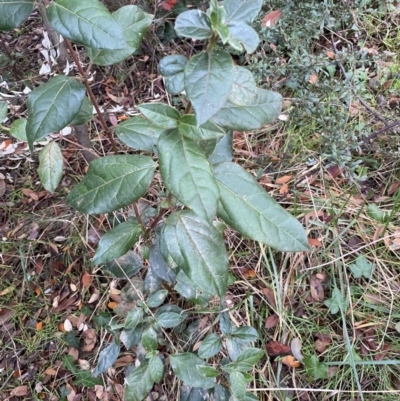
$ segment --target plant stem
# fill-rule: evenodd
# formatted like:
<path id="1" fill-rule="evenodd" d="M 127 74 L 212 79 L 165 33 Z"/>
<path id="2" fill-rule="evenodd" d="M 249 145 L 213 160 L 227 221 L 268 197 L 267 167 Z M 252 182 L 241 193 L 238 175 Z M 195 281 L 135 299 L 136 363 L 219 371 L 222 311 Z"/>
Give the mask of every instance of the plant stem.
<path id="1" fill-rule="evenodd" d="M 10 128 L 8 128 L 0 124 L 0 130 L 7 131 L 5 132 L 10 132 Z"/>
<path id="2" fill-rule="evenodd" d="M 210 39 L 206 50 L 209 51 L 211 51 L 214 47 L 217 42 L 219 37 L 218 36 L 217 34 L 213 34 L 213 35 Z"/>
<path id="3" fill-rule="evenodd" d="M 77 66 L 79 72 L 83 78 L 83 82 L 85 86 L 90 99 L 96 110 L 99 119 L 101 124 L 109 139 L 113 149 L 114 154 L 118 154 L 118 150 L 115 142 L 112 136 L 112 134 L 104 119 L 103 115 L 101 111 L 94 95 L 92 91 L 86 75 L 80 63 L 80 61 L 71 44 L 68 39 L 64 38 L 65 43 L 70 53 L 73 58 L 75 63 Z"/>

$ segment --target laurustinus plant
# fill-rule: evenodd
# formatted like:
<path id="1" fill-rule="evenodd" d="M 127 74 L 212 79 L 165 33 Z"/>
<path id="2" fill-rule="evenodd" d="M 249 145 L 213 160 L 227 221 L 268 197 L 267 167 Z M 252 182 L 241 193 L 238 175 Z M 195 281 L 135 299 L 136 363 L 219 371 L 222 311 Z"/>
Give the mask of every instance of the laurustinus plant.
<path id="1" fill-rule="evenodd" d="M 307 238 L 301 224 L 263 190 L 254 176 L 232 161 L 232 130 L 250 130 L 259 129 L 275 120 L 281 111 L 282 98 L 278 93 L 257 87 L 251 72 L 233 62 L 230 50 L 252 53 L 256 50 L 260 39 L 251 24 L 261 9 L 262 0 L 211 0 L 208 11 L 190 10 L 178 15 L 175 24 L 176 33 L 182 37 L 204 41 L 204 50 L 189 59 L 179 54 L 168 55 L 161 60 L 158 67 L 168 93 L 186 98 L 187 105 L 185 113 L 166 104 L 154 102 L 138 105 L 141 115 L 130 118 L 116 126 L 115 136 L 133 151 L 122 155 L 103 119 L 71 41 L 84 46 L 91 63 L 103 66 L 118 63 L 131 55 L 140 45 L 142 38 L 152 21 L 152 16 L 132 5 L 123 7 L 112 14 L 97 0 L 63 0 L 36 3 L 32 0 L 0 0 L 0 30 L 8 30 L 18 27 L 38 5 L 43 19 L 62 38 L 81 76 L 56 75 L 30 92 L 27 100 L 28 118 L 13 122 L 9 133 L 27 141 L 32 152 L 34 143 L 70 125 L 78 129 L 91 119 L 93 105 L 113 146 L 114 155 L 97 158 L 90 162 L 87 174 L 68 194 L 66 202 L 81 213 L 92 214 L 112 213 L 132 204 L 135 216 L 117 224 L 100 239 L 93 261 L 119 277 L 130 278 L 122 291 L 123 323 L 106 325 L 115 338 L 100 354 L 94 376 L 106 371 L 117 359 L 122 345 L 129 349 L 135 346 L 138 362 L 126 372 L 126 400 L 141 400 L 163 379 L 167 357 L 174 374 L 187 385 L 213 395 L 215 400 L 256 400 L 255 396 L 245 389 L 253 377 L 249 372 L 265 352 L 251 345 L 257 340 L 257 331 L 251 327 L 234 327 L 224 304 L 228 283 L 232 283 L 223 233 L 226 223 L 247 238 L 263 243 L 278 250 L 298 252 L 308 250 Z M 220 306 L 214 310 L 214 323 L 198 348 L 188 339 L 179 354 L 167 340 L 167 329 L 182 333 L 189 315 L 174 303 L 168 303 L 171 292 L 195 304 L 205 305 L 216 298 Z M 57 190 L 63 171 L 62 152 L 54 140 L 40 150 L 38 174 L 44 187 L 52 193 Z M 156 207 L 144 206 L 141 200 L 146 194 L 157 170 L 165 188 Z M 143 256 L 148 262 L 145 280 L 135 277 L 142 265 L 131 249 L 140 241 Z M 0 122 L 4 120 L 7 110 L 6 102 L 0 102 Z M 229 358 L 222 358 L 222 348 Z"/>

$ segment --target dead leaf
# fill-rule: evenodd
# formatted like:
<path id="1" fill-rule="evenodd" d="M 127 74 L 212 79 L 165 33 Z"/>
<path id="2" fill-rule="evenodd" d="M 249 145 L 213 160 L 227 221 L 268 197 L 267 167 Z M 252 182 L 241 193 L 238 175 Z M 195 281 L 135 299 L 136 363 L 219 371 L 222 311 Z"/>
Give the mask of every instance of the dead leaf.
<path id="1" fill-rule="evenodd" d="M 15 388 L 11 391 L 11 395 L 14 396 L 18 397 L 25 396 L 28 392 L 28 386 L 26 385 L 22 385 Z"/>
<path id="2" fill-rule="evenodd" d="M 269 316 L 268 317 L 265 322 L 265 328 L 270 329 L 276 327 L 279 322 L 279 317 L 277 314 L 273 314 Z"/>
<path id="3" fill-rule="evenodd" d="M 179 0 L 164 0 L 160 5 L 164 10 L 171 11 L 178 1 Z"/>
<path id="4" fill-rule="evenodd" d="M 309 78 L 308 81 L 308 83 L 313 84 L 314 84 L 318 82 L 318 75 L 316 73 L 312 73 Z"/>
<path id="5" fill-rule="evenodd" d="M 281 188 L 279 189 L 279 193 L 280 195 L 284 195 L 288 193 L 289 191 L 288 185 L 287 184 L 283 184 Z"/>
<path id="6" fill-rule="evenodd" d="M 394 194 L 400 187 L 400 183 L 399 181 L 395 181 L 391 183 L 387 191 L 387 193 L 389 196 Z"/>
<path id="7" fill-rule="evenodd" d="M 293 178 L 292 175 L 284 175 L 286 176 L 279 177 L 276 181 L 277 184 L 285 184 L 287 183 Z"/>
<path id="8" fill-rule="evenodd" d="M 126 366 L 132 364 L 133 360 L 133 357 L 130 355 L 126 355 L 117 359 L 114 365 L 116 367 L 121 367 Z"/>
<path id="9" fill-rule="evenodd" d="M 271 27 L 276 25 L 276 24 L 279 20 L 281 16 L 281 11 L 279 10 L 275 10 L 265 15 L 262 20 L 261 25 L 263 27 Z"/>
<path id="10" fill-rule="evenodd" d="M 313 238 L 308 238 L 308 244 L 311 246 L 321 247 L 322 246 L 322 242 L 320 240 Z"/>
<path id="11" fill-rule="evenodd" d="M 322 280 L 318 279 L 316 275 L 312 275 L 309 277 L 310 289 L 310 293 L 313 301 L 318 302 L 323 302 L 324 300 L 324 289 L 322 285 Z"/>
<path id="12" fill-rule="evenodd" d="M 24 188 L 23 187 L 22 192 L 25 196 L 29 197 L 34 200 L 36 201 L 39 200 L 39 197 L 32 189 L 28 188 Z"/>
<path id="13" fill-rule="evenodd" d="M 330 339 L 317 339 L 314 344 L 314 346 L 317 351 L 321 353 L 325 352 L 329 345 L 330 345 L 331 341 Z"/>
<path id="14" fill-rule="evenodd" d="M 263 288 L 262 291 L 267 300 L 268 303 L 271 307 L 275 309 L 277 305 L 276 304 L 275 296 L 273 290 L 269 288 Z"/>
<path id="15" fill-rule="evenodd" d="M 6 184 L 5 180 L 1 179 L 3 180 L 0 180 L 0 197 L 1 197 L 5 194 L 6 188 Z"/>
<path id="16" fill-rule="evenodd" d="M 325 54 L 331 59 L 336 59 L 337 57 L 337 55 L 332 51 L 327 51 Z"/>
<path id="17" fill-rule="evenodd" d="M 239 267 L 234 270 L 237 271 L 246 279 L 252 278 L 256 277 L 256 274 L 254 270 L 246 268 L 241 268 Z"/>
<path id="18" fill-rule="evenodd" d="M 292 355 L 288 355 L 284 357 L 283 357 L 281 361 L 281 362 L 287 366 L 291 367 L 292 368 L 298 368 L 301 366 L 301 362 L 296 360 Z"/>
<path id="19" fill-rule="evenodd" d="M 388 353 L 390 349 L 390 344 L 385 344 L 381 347 L 383 348 L 375 355 L 374 359 L 377 361 L 383 360 Z"/>
<path id="20" fill-rule="evenodd" d="M 36 331 L 41 331 L 43 327 L 43 322 L 38 322 L 36 325 Z"/>
<path id="21" fill-rule="evenodd" d="M 291 351 L 290 347 L 277 341 L 270 341 L 270 342 L 266 344 L 266 346 L 267 354 L 271 357 L 281 356 L 290 355 Z"/>
<path id="22" fill-rule="evenodd" d="M 291 349 L 293 357 L 299 361 L 302 361 L 304 357 L 303 356 L 301 352 L 302 347 L 302 343 L 300 339 L 300 338 L 295 337 L 291 342 Z"/>
<path id="23" fill-rule="evenodd" d="M 92 276 L 89 272 L 85 271 L 83 275 L 81 281 L 82 279 L 82 285 L 87 289 L 89 288 L 93 280 L 93 274 Z"/>

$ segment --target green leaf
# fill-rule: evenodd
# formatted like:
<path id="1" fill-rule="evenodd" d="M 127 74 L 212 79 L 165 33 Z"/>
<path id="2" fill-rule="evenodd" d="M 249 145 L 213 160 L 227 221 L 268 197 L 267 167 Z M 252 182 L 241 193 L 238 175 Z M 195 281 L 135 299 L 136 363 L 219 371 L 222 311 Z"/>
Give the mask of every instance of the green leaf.
<path id="1" fill-rule="evenodd" d="M 160 289 L 162 284 L 162 280 L 156 275 L 154 275 L 152 269 L 148 269 L 146 274 L 144 286 L 144 290 L 145 294 L 149 296 L 155 293 Z"/>
<path id="2" fill-rule="evenodd" d="M 61 360 L 62 358 L 62 365 L 73 374 L 76 374 L 78 371 L 77 367 L 74 364 L 74 360 L 72 356 L 70 355 L 62 355 Z M 73 332 L 69 332 L 67 333 L 71 333 Z"/>
<path id="3" fill-rule="evenodd" d="M 85 96 L 81 107 L 78 113 L 73 119 L 70 123 L 70 125 L 82 125 L 89 121 L 93 116 L 93 106 L 89 99 Z"/>
<path id="4" fill-rule="evenodd" d="M 208 159 L 211 164 L 215 164 L 223 162 L 230 162 L 233 157 L 233 148 L 232 144 L 233 138 L 232 132 L 230 131 L 222 138 L 218 142 L 215 147 L 213 152 Z"/>
<path id="5" fill-rule="evenodd" d="M 221 297 L 225 296 L 228 276 L 228 260 L 226 251 L 222 237 L 214 227 L 209 225 L 203 220 L 190 211 L 179 212 L 168 217 L 163 228 L 163 241 L 165 241 L 165 246 L 172 258 L 185 273 L 192 280 L 205 292 L 211 295 L 218 295 Z M 167 255 L 162 255 L 166 258 Z"/>
<path id="6" fill-rule="evenodd" d="M 39 163 L 38 174 L 41 182 L 44 188 L 49 192 L 54 193 L 62 177 L 63 167 L 63 158 L 62 154 L 61 149 L 57 143 L 53 141 L 47 144 L 39 153 Z"/>
<path id="7" fill-rule="evenodd" d="M 384 223 L 386 222 L 389 216 L 388 213 L 387 213 L 381 209 L 375 204 L 369 204 L 367 209 L 367 213 L 370 217 L 379 222 Z"/>
<path id="8" fill-rule="evenodd" d="M 241 51 L 245 49 L 249 54 L 253 53 L 257 49 L 259 42 L 259 37 L 256 31 L 250 26 L 245 23 L 235 21 L 228 24 L 229 33 L 229 37 L 228 42 L 235 50 Z"/>
<path id="9" fill-rule="evenodd" d="M 227 43 L 229 36 L 229 30 L 225 22 L 225 13 L 226 15 L 225 9 L 223 5 L 219 5 L 217 1 L 211 1 L 210 6 L 210 17 L 212 30 L 218 34 L 223 44 Z"/>
<path id="10" fill-rule="evenodd" d="M 157 350 L 158 344 L 157 338 L 157 334 L 153 327 L 149 326 L 144 330 L 142 335 L 141 342 L 143 346 L 146 351 L 151 352 Z"/>
<path id="11" fill-rule="evenodd" d="M 330 299 L 325 300 L 324 304 L 329 308 L 329 312 L 332 314 L 336 314 L 340 311 L 344 312 L 345 311 L 347 306 L 346 304 L 346 300 L 343 295 L 337 287 L 335 287 L 332 292 L 332 295 Z"/>
<path id="12" fill-rule="evenodd" d="M 40 140 L 50 133 L 61 130 L 69 124 L 80 111 L 85 95 L 85 86 L 74 78 L 60 75 L 50 79 L 44 84 L 38 87 L 28 94 L 27 106 L 29 114 L 26 129 L 27 138 L 31 151 L 33 150 L 33 143 Z"/>
<path id="13" fill-rule="evenodd" d="M 114 50 L 124 48 L 125 44 L 124 34 L 119 24 L 100 1 L 96 0 L 58 0 L 51 3 L 47 10 L 47 16 L 52 27 L 66 38 L 74 42 L 97 49 L 107 49 Z"/>
<path id="14" fill-rule="evenodd" d="M 126 378 L 125 399 L 131 401 L 141 401 L 146 398 L 148 394 L 151 390 L 153 386 L 154 382 L 151 376 L 150 370 L 148 368 L 149 365 L 148 362 L 144 362 L 138 367 L 133 370 L 129 374 Z"/>
<path id="15" fill-rule="evenodd" d="M 140 116 L 134 116 L 119 124 L 115 131 L 118 138 L 126 145 L 134 149 L 152 152 L 154 151 L 158 139 L 163 129 L 154 125 L 151 122 Z"/>
<path id="16" fill-rule="evenodd" d="M 201 359 L 195 355 L 191 353 L 182 353 L 170 355 L 170 362 L 173 370 L 177 377 L 181 380 L 188 385 L 192 387 L 209 388 L 213 388 L 215 384 L 215 380 L 212 378 L 205 377 L 200 374 L 197 369 L 197 365 L 205 366 L 205 362 Z"/>
<path id="17" fill-rule="evenodd" d="M 234 65 L 231 57 L 227 52 L 218 50 L 213 50 L 209 52 L 205 51 L 191 58 L 185 68 L 185 87 L 186 93 L 192 103 L 196 115 L 197 125 L 199 126 L 203 124 L 216 114 L 225 104 L 230 92 L 233 80 Z"/>
<path id="18" fill-rule="evenodd" d="M 306 369 L 309 376 L 316 380 L 321 379 L 327 379 L 328 377 L 328 368 L 326 364 L 319 362 L 318 356 L 314 355 L 309 356 L 311 357 L 307 357 L 303 359 L 303 363 Z"/>
<path id="19" fill-rule="evenodd" d="M 279 115 L 282 108 L 283 100 L 281 95 L 273 91 L 256 88 L 255 91 L 255 99 L 253 103 L 245 104 L 235 104 L 228 100 L 221 108 L 216 115 L 213 116 L 212 120 L 218 125 L 226 129 L 239 130 L 251 130 L 258 129 L 274 121 Z"/>
<path id="20" fill-rule="evenodd" d="M 246 392 L 246 388 L 247 384 L 244 375 L 238 371 L 232 371 L 229 375 L 230 388 L 233 395 L 241 401 L 244 397 Z"/>
<path id="21" fill-rule="evenodd" d="M 128 350 L 137 345 L 140 341 L 142 336 L 143 330 L 143 326 L 144 325 L 140 324 L 133 329 L 123 329 L 121 332 L 120 336 L 120 340 L 123 344 Z"/>
<path id="22" fill-rule="evenodd" d="M 216 334 L 212 333 L 208 335 L 205 338 L 202 342 L 198 350 L 198 353 L 199 357 L 205 359 L 210 358 L 216 355 L 220 350 L 222 346 L 222 340 L 220 336 Z"/>
<path id="23" fill-rule="evenodd" d="M 16 28 L 24 22 L 29 16 L 32 12 L 34 7 L 34 0 L 0 0 L 0 31 L 5 30 L 10 30 Z"/>
<path id="24" fill-rule="evenodd" d="M 246 348 L 246 349 L 242 351 L 236 360 L 237 368 L 237 370 L 244 372 L 251 370 L 254 366 L 265 354 L 266 353 L 262 350 L 257 348 Z"/>
<path id="25" fill-rule="evenodd" d="M 148 299 L 146 302 L 147 306 L 150 308 L 154 308 L 159 306 L 163 303 L 165 299 L 168 295 L 168 291 L 166 290 L 159 290 L 150 297 Z"/>
<path id="26" fill-rule="evenodd" d="M 166 129 L 172 129 L 177 127 L 180 119 L 180 114 L 174 107 L 161 103 L 145 103 L 147 104 L 142 104 L 138 107 L 142 114 L 153 124 L 161 128 Z"/>
<path id="27" fill-rule="evenodd" d="M 140 225 L 135 221 L 129 221 L 129 220 L 120 224 L 102 236 L 100 240 L 92 262 L 97 265 L 98 264 L 106 263 L 127 253 L 138 240 L 142 231 L 141 225 Z"/>
<path id="28" fill-rule="evenodd" d="M 251 105 L 256 101 L 257 97 L 257 88 L 254 76 L 250 71 L 243 67 L 235 66 L 234 69 L 233 83 L 228 99 L 229 102 L 238 105 Z"/>
<path id="29" fill-rule="evenodd" d="M 182 116 L 178 128 L 179 132 L 183 135 L 194 140 L 204 140 L 217 139 L 222 137 L 226 134 L 222 129 L 210 121 L 207 122 L 198 127 L 196 123 L 196 119 L 194 115 L 187 114 Z"/>
<path id="30" fill-rule="evenodd" d="M 212 35 L 211 22 L 207 14 L 200 10 L 192 10 L 181 13 L 177 16 L 175 23 L 175 29 L 176 33 L 180 36 L 201 40 L 210 38 Z"/>
<path id="31" fill-rule="evenodd" d="M 158 68 L 160 73 L 164 78 L 165 82 L 165 88 L 170 95 L 175 95 L 181 93 L 184 89 L 184 70 L 188 60 L 187 58 L 181 55 L 171 55 L 167 56 L 160 60 Z"/>
<path id="32" fill-rule="evenodd" d="M 197 365 L 197 370 L 202 376 L 207 377 L 213 378 L 219 376 L 220 372 L 216 369 L 210 366 Z"/>
<path id="33" fill-rule="evenodd" d="M 90 388 L 95 388 L 96 385 L 100 385 L 103 383 L 102 379 L 95 377 L 93 377 L 90 371 L 80 370 L 74 374 L 75 378 L 72 383 L 77 386 L 89 387 Z"/>
<path id="34" fill-rule="evenodd" d="M 157 322 L 161 327 L 166 328 L 172 328 L 177 326 L 185 320 L 185 316 L 178 313 L 172 312 L 166 312 L 157 315 Z"/>
<path id="35" fill-rule="evenodd" d="M 306 234 L 300 223 L 289 213 L 284 209 L 257 183 L 256 179 L 237 164 L 230 162 L 214 165 L 214 174 L 220 189 L 220 200 L 218 208 L 218 214 L 225 222 L 244 235 L 252 239 L 263 243 L 282 251 L 305 251 L 309 249 Z"/>
<path id="36" fill-rule="evenodd" d="M 230 393 L 226 388 L 219 384 L 217 384 L 214 389 L 214 401 L 229 401 L 230 395 Z"/>
<path id="37" fill-rule="evenodd" d="M 133 251 L 128 251 L 127 253 L 120 257 L 111 261 L 106 263 L 103 267 L 103 271 L 108 272 L 112 274 L 116 277 L 125 279 L 133 276 L 139 272 L 143 266 L 143 263 L 141 259 L 138 254 Z"/>
<path id="38" fill-rule="evenodd" d="M 148 369 L 151 377 L 154 382 L 159 384 L 163 376 L 164 371 L 164 367 L 162 362 L 159 356 L 152 356 L 149 361 L 149 365 Z"/>
<path id="39" fill-rule="evenodd" d="M 227 350 L 230 358 L 232 361 L 236 361 L 242 351 L 248 347 L 248 342 L 244 341 L 239 338 L 232 336 L 227 336 L 225 344 Z"/>
<path id="40" fill-rule="evenodd" d="M 11 125 L 10 130 L 10 134 L 17 139 L 21 141 L 26 142 L 28 141 L 26 133 L 26 130 L 27 120 L 22 118 L 14 121 Z"/>
<path id="41" fill-rule="evenodd" d="M 117 359 L 119 355 L 120 351 L 120 345 L 115 342 L 115 339 L 113 342 L 109 344 L 106 348 L 101 351 L 99 357 L 98 364 L 93 372 L 93 375 L 96 376 L 104 372 L 113 365 L 113 364 Z"/>
<path id="42" fill-rule="evenodd" d="M 256 330 L 252 327 L 248 326 L 243 326 L 241 327 L 237 327 L 232 329 L 231 335 L 241 340 L 249 343 L 250 342 L 256 341 L 258 339 L 258 335 Z"/>
<path id="43" fill-rule="evenodd" d="M 139 307 L 135 307 L 129 311 L 127 316 L 126 316 L 124 328 L 127 330 L 134 330 L 141 321 L 143 317 L 143 309 Z"/>
<path id="44" fill-rule="evenodd" d="M 67 203 L 82 213 L 92 214 L 107 213 L 129 205 L 145 194 L 154 174 L 155 164 L 150 157 L 138 155 L 119 155 L 115 156 L 108 156 L 96 159 L 89 164 L 89 170 L 79 185 L 74 188 L 67 197 Z"/>
<path id="45" fill-rule="evenodd" d="M 368 261 L 368 260 L 364 255 L 360 255 L 353 264 L 349 265 L 349 267 L 355 278 L 360 278 L 363 276 L 368 279 L 371 278 L 372 272 L 374 268 L 374 264 Z"/>
<path id="46" fill-rule="evenodd" d="M 261 0 L 224 0 L 224 4 L 226 12 L 226 22 L 234 21 L 238 21 L 243 22 L 248 24 L 252 23 L 259 13 L 261 9 L 263 1 Z"/>
<path id="47" fill-rule="evenodd" d="M 165 184 L 168 190 L 181 202 L 190 208 L 198 215 L 210 223 L 216 214 L 219 192 L 209 163 L 194 141 L 182 135 L 178 130 L 171 131 L 166 131 L 161 134 L 157 144 L 159 152 L 160 171 Z"/>
<path id="48" fill-rule="evenodd" d="M 6 102 L 4 101 L 0 101 L 0 123 L 2 123 L 5 119 L 7 115 L 8 111 L 8 107 Z M 1 0 L 0 1 L 0 10 L 1 8 Z"/>
<path id="49" fill-rule="evenodd" d="M 152 270 L 153 274 L 157 276 L 163 280 L 171 284 L 175 282 L 176 274 L 168 265 L 165 261 L 161 254 L 159 246 L 159 234 L 157 234 L 155 243 L 150 247 L 150 258 L 149 256 L 150 269 Z"/>
<path id="50" fill-rule="evenodd" d="M 223 335 L 228 336 L 230 336 L 232 332 L 232 325 L 230 316 L 228 311 L 224 311 L 219 313 L 220 327 L 220 329 Z"/>
<path id="51" fill-rule="evenodd" d="M 153 16 L 144 12 L 138 7 L 134 5 L 128 5 L 118 9 L 112 15 L 122 29 L 125 42 L 125 46 L 120 49 L 106 50 L 94 49 L 90 47 L 86 47 L 86 52 L 93 63 L 103 66 L 116 64 L 122 61 L 134 53 L 139 47 L 146 32 L 152 21 Z"/>

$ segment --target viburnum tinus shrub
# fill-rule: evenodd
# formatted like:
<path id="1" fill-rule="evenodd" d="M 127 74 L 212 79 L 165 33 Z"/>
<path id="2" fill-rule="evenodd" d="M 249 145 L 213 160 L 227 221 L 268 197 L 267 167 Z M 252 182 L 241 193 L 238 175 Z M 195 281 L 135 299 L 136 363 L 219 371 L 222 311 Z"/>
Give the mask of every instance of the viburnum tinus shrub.
<path id="1" fill-rule="evenodd" d="M 228 50 L 255 52 L 259 42 L 258 35 L 250 25 L 261 9 L 262 0 L 212 0 L 208 11 L 192 10 L 181 13 L 175 21 L 175 31 L 182 37 L 205 41 L 204 50 L 189 59 L 179 54 L 167 56 L 160 61 L 159 70 L 169 94 L 185 96 L 188 102 L 185 113 L 163 103 L 147 103 L 137 106 L 142 115 L 130 118 L 116 126 L 115 133 L 120 141 L 134 150 L 134 154 L 124 154 L 100 157 L 91 162 L 85 178 L 67 195 L 66 202 L 80 212 L 88 214 L 111 213 L 133 204 L 134 216 L 115 226 L 100 239 L 93 261 L 119 277 L 129 278 L 127 286 L 123 288 L 120 314 L 125 317 L 124 323 L 106 325 L 115 338 L 100 354 L 94 376 L 104 372 L 117 360 L 122 343 L 128 350 L 135 346 L 140 365 L 126 372 L 126 400 L 142 400 L 163 377 L 166 356 L 175 375 L 187 385 L 181 388 L 189 398 L 198 393 L 212 395 L 215 400 L 255 400 L 255 396 L 246 390 L 247 383 L 254 379 L 249 373 L 265 352 L 252 346 L 258 335 L 254 327 L 234 327 L 223 303 L 230 277 L 228 257 L 223 238 L 224 222 L 246 237 L 282 251 L 308 251 L 307 237 L 300 223 L 265 192 L 253 176 L 232 160 L 232 130 L 251 130 L 261 128 L 278 117 L 283 99 L 278 93 L 258 88 L 251 73 L 233 62 Z M 84 45 L 90 60 L 100 66 L 120 62 L 135 51 L 153 18 L 134 6 L 126 6 L 111 14 L 96 0 L 57 0 L 48 5 L 46 15 L 50 24 L 64 39 L 81 72 L 80 66 L 69 41 Z M 68 125 L 83 125 L 90 119 L 92 106 L 84 91 L 95 102 L 86 79 L 57 75 L 28 95 L 28 119 L 18 122 L 18 128 L 24 130 L 29 146 Z M 186 340 L 188 314 L 175 304 L 165 303 L 171 290 L 195 304 L 205 305 L 212 299 L 218 299 L 220 307 L 214 312 L 220 328 L 210 330 L 196 351 L 190 335 Z M 45 188 L 52 192 L 56 190 L 62 171 L 62 156 L 58 143 L 52 142 L 39 153 L 39 175 Z M 11 29 L 23 22 L 33 10 L 34 1 L 0 0 L 0 30 Z M 167 192 L 160 194 L 158 207 L 144 207 L 140 200 L 147 192 L 157 169 Z M 142 266 L 132 247 L 141 240 L 142 256 L 148 260 L 146 279 L 132 278 Z M 180 354 L 166 339 L 166 329 L 173 330 L 182 341 Z M 219 356 L 224 346 L 229 359 Z M 229 389 L 220 383 L 229 383 Z"/>

